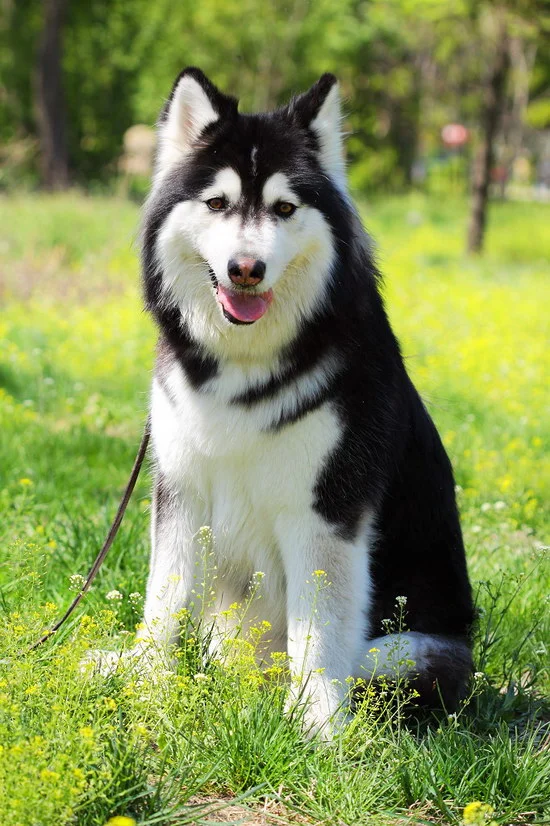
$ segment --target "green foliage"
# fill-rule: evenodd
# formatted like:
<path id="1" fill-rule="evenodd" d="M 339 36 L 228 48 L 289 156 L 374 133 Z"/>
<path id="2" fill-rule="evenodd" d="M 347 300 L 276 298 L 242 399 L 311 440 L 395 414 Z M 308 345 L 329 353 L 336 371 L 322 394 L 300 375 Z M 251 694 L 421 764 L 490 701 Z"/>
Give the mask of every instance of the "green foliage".
<path id="1" fill-rule="evenodd" d="M 362 187 L 401 190 L 411 182 L 412 163 L 419 154 L 430 157 L 442 151 L 440 129 L 446 122 L 460 120 L 477 131 L 485 72 L 494 46 L 491 16 L 495 7 L 491 2 L 419 0 L 340 0 L 285 0 L 258 6 L 257 0 L 205 0 L 199 3 L 188 0 L 130 0 L 72 0 L 68 5 L 63 31 L 63 62 L 71 168 L 76 182 L 88 185 L 106 181 L 116 173 L 125 130 L 137 121 L 153 125 L 177 74 L 185 65 L 199 65 L 222 88 L 241 98 L 243 111 L 271 108 L 312 84 L 323 71 L 337 73 L 350 111 L 346 127 L 353 137 L 349 144 L 349 158 L 355 182 Z M 8 0 L 0 12 L 0 137 L 11 145 L 0 187 L 36 182 L 36 129 L 33 87 L 37 45 L 42 25 L 41 0 Z M 522 4 L 502 3 L 510 20 L 510 30 L 523 54 L 535 46 L 530 85 L 532 103 L 527 123 L 542 129 L 550 76 L 547 44 L 549 11 L 529 0 Z M 509 108 L 517 95 L 516 80 L 510 85 Z"/>
<path id="2" fill-rule="evenodd" d="M 147 25 L 148 3 L 143 0 L 95 0 L 90 3 L 69 3 L 65 32 L 63 66 L 66 80 L 65 87 L 69 115 L 68 124 L 71 167 L 77 171 L 77 180 L 84 182 L 113 175 L 117 172 L 116 162 L 122 151 L 122 138 L 125 131 L 135 122 L 134 98 L 145 53 L 153 33 Z"/>
<path id="3" fill-rule="evenodd" d="M 182 615 L 184 634 L 173 672 L 158 667 L 152 680 L 132 660 L 109 678 L 84 674 L 79 664 L 89 649 L 129 650 L 141 614 L 148 555 L 149 481 L 144 473 L 110 556 L 82 607 L 57 638 L 30 655 L 22 652 L 57 618 L 71 597 L 71 576 L 85 574 L 106 533 L 131 466 L 145 416 L 155 333 L 142 311 L 133 235 L 139 218 L 135 206 L 121 200 L 70 195 L 0 199 L 0 221 L 6 235 L 0 250 L 5 303 L 0 324 L 0 729 L 0 808 L 4 826 L 103 826 L 110 817 L 125 816 L 143 825 L 209 822 L 231 802 L 234 821 L 262 808 L 281 821 L 369 826 L 410 818 L 415 822 L 497 824 L 540 822 L 548 819 L 550 752 L 543 747 L 547 736 L 549 566 L 541 546 L 548 534 L 550 482 L 546 406 L 549 206 L 500 203 L 493 205 L 489 254 L 482 262 L 464 258 L 461 233 L 467 206 L 459 200 L 412 196 L 365 202 L 361 211 L 377 242 L 389 311 L 413 377 L 435 418 L 455 468 L 460 509 L 480 616 L 476 636 L 476 675 L 469 704 L 456 715 L 405 725 L 401 696 L 374 697 L 369 689 L 353 720 L 331 744 L 303 740 L 299 707 L 285 714 L 285 660 L 275 658 L 267 670 L 257 666 L 253 653 L 268 632 L 260 616 L 216 659 L 201 639 L 205 630 Z"/>

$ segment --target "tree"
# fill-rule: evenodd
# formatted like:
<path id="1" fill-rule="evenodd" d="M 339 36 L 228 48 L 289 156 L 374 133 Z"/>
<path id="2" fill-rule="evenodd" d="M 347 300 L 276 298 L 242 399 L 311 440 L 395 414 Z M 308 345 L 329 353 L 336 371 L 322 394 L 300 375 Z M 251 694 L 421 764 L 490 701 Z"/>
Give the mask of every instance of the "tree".
<path id="1" fill-rule="evenodd" d="M 65 189 L 69 184 L 68 152 L 66 134 L 66 115 L 62 71 L 62 30 L 67 0 L 43 0 L 44 14 L 43 28 L 39 44 L 36 77 L 36 103 L 38 130 L 40 145 L 40 162 L 43 186 L 50 190 Z"/>
<path id="2" fill-rule="evenodd" d="M 485 78 L 481 111 L 481 143 L 474 168 L 471 212 L 467 240 L 468 253 L 480 253 L 483 248 L 492 169 L 495 157 L 495 140 L 506 109 L 508 79 L 514 69 L 512 79 L 515 86 L 516 119 L 523 117 L 527 108 L 529 87 L 523 76 L 524 72 L 517 55 L 525 52 L 525 43 L 547 42 L 550 29 L 550 11 L 546 0 L 498 0 L 488 3 L 472 0 L 472 9 L 481 39 L 480 46 L 488 58 L 489 69 Z M 489 38 L 489 49 L 484 43 L 484 21 L 492 34 Z M 511 146 L 510 157 L 517 151 L 517 146 Z M 511 145 L 518 142 L 509 138 Z M 516 92 L 522 87 L 521 96 Z"/>
<path id="3" fill-rule="evenodd" d="M 487 207 L 492 170 L 495 154 L 495 138 L 504 107 L 507 76 L 510 64 L 509 51 L 510 40 L 506 15 L 500 8 L 496 13 L 495 26 L 495 48 L 484 90 L 481 118 L 481 126 L 482 138 L 474 168 L 471 212 L 468 233 L 467 248 L 469 253 L 477 253 L 482 251 L 487 217 Z"/>

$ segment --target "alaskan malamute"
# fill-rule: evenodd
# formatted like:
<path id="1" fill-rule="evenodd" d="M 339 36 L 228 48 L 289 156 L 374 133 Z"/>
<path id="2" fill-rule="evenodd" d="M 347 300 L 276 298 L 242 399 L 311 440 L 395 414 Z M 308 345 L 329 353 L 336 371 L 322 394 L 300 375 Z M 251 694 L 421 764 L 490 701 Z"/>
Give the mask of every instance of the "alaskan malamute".
<path id="1" fill-rule="evenodd" d="M 347 191 L 338 82 L 329 73 L 283 108 L 264 114 L 239 114 L 237 100 L 220 92 L 197 68 L 186 68 L 178 77 L 159 121 L 156 169 L 144 216 L 142 240 L 145 301 L 160 330 L 151 406 L 155 474 L 152 527 L 152 553 L 140 647 L 172 645 L 178 638 L 177 612 L 194 601 L 200 526 L 211 526 L 216 573 L 211 582 L 213 619 L 248 595 L 253 580 L 261 598 L 256 616 L 271 623 L 269 649 L 287 652 L 295 684 L 306 685 L 308 723 L 317 731 L 339 711 L 347 692 L 346 678 L 408 673 L 423 702 L 453 708 L 464 689 L 471 666 L 469 634 L 473 611 L 451 467 L 437 431 L 409 378 L 385 312 L 371 246 Z M 384 621 L 396 616 L 396 600 L 403 605 L 406 630 L 397 636 Z"/>

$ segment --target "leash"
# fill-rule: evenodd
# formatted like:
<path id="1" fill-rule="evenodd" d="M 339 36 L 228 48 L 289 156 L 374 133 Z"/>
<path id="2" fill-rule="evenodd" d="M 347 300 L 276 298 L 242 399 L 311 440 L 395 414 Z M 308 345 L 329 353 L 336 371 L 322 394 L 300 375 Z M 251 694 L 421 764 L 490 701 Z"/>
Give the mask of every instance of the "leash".
<path id="1" fill-rule="evenodd" d="M 115 539 L 133 491 L 143 463 L 150 438 L 151 428 L 151 421 L 149 415 L 145 425 L 141 441 L 130 476 L 116 514 L 103 545 L 96 558 L 89 572 L 84 585 L 60 620 L 29 648 L 28 652 L 36 649 L 57 632 L 74 611 L 90 587 Z"/>

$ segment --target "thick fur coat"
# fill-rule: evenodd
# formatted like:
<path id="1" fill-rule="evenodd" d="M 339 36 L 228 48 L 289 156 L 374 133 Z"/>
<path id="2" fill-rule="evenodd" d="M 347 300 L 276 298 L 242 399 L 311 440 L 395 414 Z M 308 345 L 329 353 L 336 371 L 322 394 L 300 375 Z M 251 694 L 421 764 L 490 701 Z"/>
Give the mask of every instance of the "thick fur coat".
<path id="1" fill-rule="evenodd" d="M 236 100 L 219 92 L 197 68 L 183 70 L 160 117 L 156 172 L 144 216 L 142 243 L 145 301 L 160 330 L 151 406 L 155 472 L 151 564 L 140 646 L 173 644 L 178 638 L 177 612 L 194 601 L 200 526 L 209 525 L 214 535 L 211 615 L 222 635 L 230 632 L 219 619 L 226 607 L 247 597 L 255 572 L 261 571 L 256 616 L 271 622 L 269 649 L 287 651 L 295 685 L 307 687 L 309 721 L 315 731 L 335 717 L 346 695 L 346 678 L 407 672 L 426 703 L 456 704 L 471 668 L 469 638 L 472 604 L 450 464 L 434 425 L 407 374 L 383 305 L 371 247 L 347 191 L 341 132 L 339 90 L 334 76 L 324 75 L 311 89 L 274 113 L 240 115 Z M 405 597 L 405 633 L 388 633 L 387 620 L 396 616 L 396 597 Z M 319 588 L 320 575 L 331 584 Z"/>

